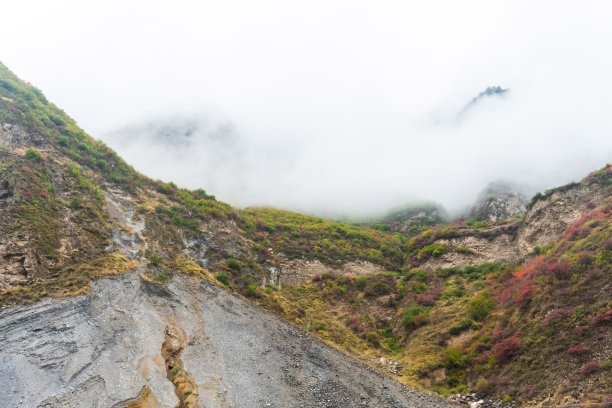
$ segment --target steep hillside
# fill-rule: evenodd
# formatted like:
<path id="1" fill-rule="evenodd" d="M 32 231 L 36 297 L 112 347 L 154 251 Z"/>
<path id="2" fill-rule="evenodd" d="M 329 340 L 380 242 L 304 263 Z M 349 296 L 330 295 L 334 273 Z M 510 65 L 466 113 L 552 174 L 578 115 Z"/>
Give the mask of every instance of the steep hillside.
<path id="1" fill-rule="evenodd" d="M 610 236 L 612 226 L 611 165 L 574 184 L 535 197 L 520 227 L 508 235 L 509 239 L 502 247 L 515 247 L 514 260 L 525 259 L 525 263 L 487 263 L 456 267 L 422 269 L 408 265 L 397 272 L 381 272 L 372 275 L 356 277 L 326 273 L 296 287 L 288 287 L 276 292 L 274 303 L 264 297 L 258 301 L 288 319 L 389 372 L 401 381 L 446 395 L 475 390 L 483 397 L 490 395 L 523 405 L 546 406 L 580 403 L 597 403 L 608 399 L 612 391 L 612 350 L 609 343 L 612 338 L 612 242 Z M 540 229 L 542 247 L 533 247 L 526 258 L 519 257 L 521 249 L 516 247 L 536 228 Z M 537 214 L 554 217 L 543 223 Z M 451 241 L 437 238 L 435 245 Z"/>
<path id="2" fill-rule="evenodd" d="M 401 265 L 401 246 L 407 241 L 383 232 L 270 209 L 235 210 L 201 190 L 189 191 L 139 175 L 107 147 L 81 131 L 73 120 L 45 99 L 41 93 L 0 65 L 0 328 L 0 373 L 3 401 L 9 406 L 220 407 L 301 406 L 414 406 L 441 407 L 449 405 L 442 400 L 405 387 L 246 302 L 220 287 L 251 295 L 260 292 L 259 285 L 266 281 L 279 284 L 285 265 L 311 253 L 307 260 L 325 268 L 351 270 L 378 264 Z"/>
<path id="3" fill-rule="evenodd" d="M 538 406 L 602 402 L 610 398 L 612 296 L 610 246 L 612 171 L 610 164 L 581 181 L 534 196 L 522 218 L 459 219 L 447 225 L 438 207 L 407 209 L 376 225 L 352 225 L 270 208 L 235 209 L 201 190 L 191 191 L 138 174 L 109 148 L 84 133 L 70 117 L 46 100 L 41 93 L 0 65 L 0 304 L 1 341 L 0 377 L 11 402 L 28 406 L 74 406 L 99 394 L 102 406 L 241 406 L 384 406 L 444 406 L 443 402 L 400 386 L 367 368 L 372 366 L 404 384 L 446 395 L 474 391 L 470 398 L 486 398 L 489 405 Z M 322 344 L 298 327 L 365 362 L 366 366 Z M 293 324 L 288 325 L 244 301 L 244 297 Z"/>

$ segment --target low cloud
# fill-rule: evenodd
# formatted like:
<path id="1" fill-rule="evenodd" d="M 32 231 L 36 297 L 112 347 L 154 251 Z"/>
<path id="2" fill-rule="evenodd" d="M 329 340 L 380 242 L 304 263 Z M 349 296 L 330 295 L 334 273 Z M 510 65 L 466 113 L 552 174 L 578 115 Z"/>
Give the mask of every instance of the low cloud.
<path id="1" fill-rule="evenodd" d="M 609 52 L 611 2 L 597 0 L 577 6 L 571 1 L 468 1 L 433 0 L 429 2 L 321 1 L 304 2 L 227 0 L 223 2 L 116 0 L 86 2 L 66 0 L 63 8 L 42 0 L 25 0 L 6 3 L 0 28 L 0 54 L 7 67 L 36 86 L 94 136 L 103 140 L 146 174 L 193 188 L 200 187 L 237 206 L 269 205 L 328 215 L 372 213 L 415 200 L 435 200 L 452 211 L 468 206 L 491 180 L 508 180 L 534 192 L 578 179 L 612 159 L 612 80 L 612 56 Z"/>
<path id="2" fill-rule="evenodd" d="M 213 119 L 204 112 L 198 116 L 165 118 L 139 124 L 103 135 L 105 140 L 140 170 L 153 177 L 174 181 L 180 185 L 192 188 L 202 187 L 219 198 L 241 207 L 259 205 L 280 207 L 329 216 L 366 216 L 417 200 L 435 200 L 456 214 L 469 206 L 488 183 L 501 180 L 513 183 L 523 192 L 529 194 L 582 178 L 589 172 L 604 165 L 612 155 L 612 145 L 606 135 L 608 119 L 604 117 L 581 128 L 576 123 L 577 112 L 572 112 L 572 104 L 560 105 L 549 99 L 540 99 L 541 94 L 525 95 L 519 92 L 491 92 L 495 95 L 503 93 L 504 98 L 485 98 L 492 93 L 483 92 L 469 102 L 470 109 L 458 123 L 452 115 L 406 122 L 401 117 L 389 118 L 377 126 L 377 133 L 370 127 L 359 129 L 360 121 L 329 122 L 329 129 L 319 128 L 318 137 L 282 139 L 250 137 L 248 130 L 229 120 Z M 334 137 L 333 131 L 343 135 Z"/>

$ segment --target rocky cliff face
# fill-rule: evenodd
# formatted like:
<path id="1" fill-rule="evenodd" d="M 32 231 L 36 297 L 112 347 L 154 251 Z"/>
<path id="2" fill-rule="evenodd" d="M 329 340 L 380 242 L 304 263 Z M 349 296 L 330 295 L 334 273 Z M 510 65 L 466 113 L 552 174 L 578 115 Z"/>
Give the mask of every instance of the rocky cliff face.
<path id="1" fill-rule="evenodd" d="M 471 208 L 469 216 L 474 219 L 495 223 L 504 220 L 522 216 L 526 210 L 528 200 L 523 194 L 519 192 L 520 188 L 509 183 L 505 183 L 500 181 L 489 184 L 479 195 L 475 203 Z"/>
<path id="2" fill-rule="evenodd" d="M 499 232 L 487 237 L 475 235 L 448 239 L 442 239 L 435 242 L 439 244 L 452 247 L 466 248 L 462 252 L 450 251 L 443 254 L 439 257 L 430 258 L 424 263 L 422 267 L 427 270 L 435 270 L 441 268 L 462 268 L 471 265 L 477 265 L 485 263 L 518 262 L 519 256 L 515 242 L 515 237 L 513 233 L 509 233 Z"/>
<path id="3" fill-rule="evenodd" d="M 547 245 L 557 240 L 569 226 L 579 218 L 584 212 L 602 203 L 611 193 L 612 189 L 610 185 L 595 183 L 582 183 L 571 187 L 552 190 L 548 196 L 533 201 L 531 208 L 526 213 L 516 238 L 516 244 L 520 255 L 524 256 L 532 252 L 535 247 Z"/>
<path id="4" fill-rule="evenodd" d="M 480 220 L 484 220 L 490 223 L 495 223 L 501 220 L 512 218 L 516 216 L 520 216 L 526 211 L 526 199 L 516 192 L 499 192 L 497 193 L 488 195 L 478 201 L 471 211 L 471 216 L 476 219 Z"/>
<path id="5" fill-rule="evenodd" d="M 502 226 L 495 226 L 482 231 L 475 231 L 469 235 L 435 241 L 435 243 L 447 246 L 465 248 L 461 252 L 449 251 L 438 257 L 431 258 L 422 266 L 426 269 L 433 270 L 440 268 L 463 267 L 489 262 L 497 262 L 520 263 L 533 254 L 536 247 L 542 247 L 557 241 L 571 224 L 578 220 L 583 213 L 603 203 L 612 193 L 612 186 L 606 182 L 601 183 L 594 179 L 587 179 L 580 183 L 576 183 L 551 190 L 547 194 L 537 196 L 525 211 L 522 222 Z M 520 206 L 525 207 L 515 193 L 509 195 L 509 202 L 515 202 L 517 212 Z M 490 200 L 490 205 L 500 210 L 507 207 L 495 207 L 496 200 Z M 500 220 L 496 216 L 490 220 Z M 498 211 L 489 214 L 500 214 Z M 504 218 L 509 213 L 504 213 Z"/>
<path id="6" fill-rule="evenodd" d="M 450 405 L 435 397 L 407 388 L 332 348 L 311 335 L 288 324 L 215 285 L 197 279 L 177 276 L 166 285 L 149 282 L 136 271 L 120 277 L 96 281 L 92 294 L 63 299 L 48 299 L 34 305 L 14 307 L 0 312 L 0 391 L 3 407 L 176 407 L 260 407 L 446 407 Z"/>

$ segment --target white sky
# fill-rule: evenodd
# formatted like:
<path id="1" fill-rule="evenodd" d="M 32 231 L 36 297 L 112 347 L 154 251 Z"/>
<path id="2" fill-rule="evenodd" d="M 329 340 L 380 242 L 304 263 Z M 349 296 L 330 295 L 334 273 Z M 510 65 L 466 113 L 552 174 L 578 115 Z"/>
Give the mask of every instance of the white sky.
<path id="1" fill-rule="evenodd" d="M 612 160 L 612 79 L 612 1 L 307 1 L 80 1 L 4 0 L 0 30 L 0 59 L 21 78 L 31 81 L 93 136 L 105 140 L 142 172 L 189 187 L 200 187 L 235 205 L 266 204 L 309 211 L 359 213 L 387 208 L 415 198 L 436 199 L 453 210 L 469 203 L 486 183 L 502 177 L 541 189 L 577 179 Z M 232 144 L 209 143 L 204 129 L 184 148 L 151 141 L 146 134 L 126 138 L 110 131 L 178 117 L 196 118 L 204 123 L 231 123 Z M 472 109 L 459 124 L 455 116 L 471 98 L 492 84 L 512 89 L 506 98 L 490 98 Z"/>

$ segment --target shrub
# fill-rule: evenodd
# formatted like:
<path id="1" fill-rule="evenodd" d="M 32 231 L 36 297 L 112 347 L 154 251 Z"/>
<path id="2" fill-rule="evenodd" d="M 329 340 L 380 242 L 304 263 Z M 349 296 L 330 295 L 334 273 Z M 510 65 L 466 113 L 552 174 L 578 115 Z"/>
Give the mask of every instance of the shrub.
<path id="1" fill-rule="evenodd" d="M 501 364 L 505 363 L 509 360 L 517 353 L 520 348 L 520 343 L 516 337 L 512 336 L 503 340 L 497 344 L 493 348 L 493 354 L 497 362 Z"/>
<path id="2" fill-rule="evenodd" d="M 470 226 L 474 229 L 480 229 L 488 227 L 488 222 L 483 220 L 484 221 L 477 221 L 475 222 Z"/>
<path id="3" fill-rule="evenodd" d="M 65 136 L 59 136 L 57 140 L 57 142 L 60 146 L 67 147 L 69 146 L 69 139 Z"/>
<path id="4" fill-rule="evenodd" d="M 155 266 L 159 266 L 162 262 L 163 260 L 160 256 L 156 255 L 154 255 L 149 258 L 149 265 Z"/>
<path id="5" fill-rule="evenodd" d="M 259 292 L 259 288 L 257 285 L 253 284 L 250 284 L 246 287 L 245 292 L 246 296 L 251 297 L 260 297 L 261 295 Z"/>
<path id="6" fill-rule="evenodd" d="M 28 148 L 26 151 L 25 156 L 27 159 L 32 160 L 37 162 L 41 162 L 42 160 L 42 156 L 38 150 L 32 148 Z"/>
<path id="7" fill-rule="evenodd" d="M 560 308 L 562 309 L 557 309 L 549 313 L 544 320 L 543 323 L 544 326 L 549 326 L 563 319 L 571 314 L 571 310 L 566 308 Z"/>
<path id="8" fill-rule="evenodd" d="M 419 305 L 426 306 L 434 306 L 436 302 L 435 298 L 431 295 L 423 294 L 418 294 L 416 300 Z"/>
<path id="9" fill-rule="evenodd" d="M 422 270 L 418 269 L 411 269 L 406 275 L 404 279 L 404 280 L 408 281 L 409 280 L 414 279 L 419 282 L 423 282 L 424 283 L 428 281 L 428 277 L 429 277 L 428 273 Z"/>
<path id="10" fill-rule="evenodd" d="M 376 332 L 367 332 L 365 336 L 365 340 L 371 345 L 375 347 L 377 347 L 380 345 L 378 335 Z"/>
<path id="11" fill-rule="evenodd" d="M 49 118 L 56 126 L 63 126 L 66 124 L 64 120 L 60 117 L 56 115 L 51 114 L 50 113 Z"/>
<path id="12" fill-rule="evenodd" d="M 469 356 L 464 354 L 459 348 L 451 347 L 446 350 L 444 357 L 444 363 L 447 368 L 461 368 L 466 367 L 469 362 Z"/>
<path id="13" fill-rule="evenodd" d="M 236 271 L 240 271 L 241 269 L 241 267 L 240 262 L 235 259 L 234 259 L 231 258 L 226 261 L 226 265 L 231 269 Z"/>
<path id="14" fill-rule="evenodd" d="M 587 349 L 583 346 L 579 344 L 580 345 L 573 346 L 568 348 L 568 353 L 574 355 L 582 355 L 586 353 L 587 353 Z"/>
<path id="15" fill-rule="evenodd" d="M 524 306 L 530 302 L 532 298 L 533 294 L 537 288 L 538 287 L 534 285 L 530 285 L 528 286 L 522 290 L 515 300 L 515 304 L 520 307 Z"/>
<path id="16" fill-rule="evenodd" d="M 471 358 L 472 363 L 477 364 L 483 364 L 488 362 L 493 358 L 492 351 L 490 350 L 485 350 L 480 356 Z"/>
<path id="17" fill-rule="evenodd" d="M 419 258 L 421 258 L 425 255 L 436 257 L 438 257 L 445 253 L 446 248 L 445 245 L 439 244 L 432 244 L 422 248 L 419 252 Z"/>
<path id="18" fill-rule="evenodd" d="M 427 285 L 424 283 L 414 283 L 414 282 L 409 285 L 409 291 L 415 293 L 423 293 L 427 291 Z"/>
<path id="19" fill-rule="evenodd" d="M 412 306 L 405 310 L 403 315 L 402 322 L 403 326 L 408 330 L 412 330 L 426 324 L 428 320 L 427 315 L 429 312 L 429 308 L 424 306 Z"/>
<path id="20" fill-rule="evenodd" d="M 486 290 L 476 297 L 470 300 L 468 309 L 468 313 L 469 317 L 476 321 L 482 321 L 490 312 L 494 308 L 494 303 Z"/>
<path id="21" fill-rule="evenodd" d="M 457 335 L 471 328 L 473 324 L 473 321 L 469 319 L 465 319 L 458 323 L 459 324 L 453 326 L 449 329 L 449 333 L 452 335 Z"/>
<path id="22" fill-rule="evenodd" d="M 589 327 L 587 326 L 576 326 L 574 330 L 575 333 L 579 335 L 583 335 L 588 331 Z"/>
<path id="23" fill-rule="evenodd" d="M 354 283 L 356 288 L 362 290 L 366 287 L 367 284 L 369 279 L 367 277 L 363 276 L 356 276 L 354 279 Z"/>
<path id="24" fill-rule="evenodd" d="M 161 282 L 166 282 L 169 280 L 169 276 L 167 273 L 163 272 L 159 272 L 155 278 L 156 281 Z"/>
<path id="25" fill-rule="evenodd" d="M 453 297 L 455 297 L 459 298 L 464 296 L 464 290 L 460 288 L 447 288 L 442 294 L 441 298 L 444 299 L 449 299 Z"/>
<path id="26" fill-rule="evenodd" d="M 229 275 L 226 272 L 222 271 L 214 275 L 216 279 L 220 282 L 225 285 L 229 285 L 230 279 Z"/>
<path id="27" fill-rule="evenodd" d="M 591 323 L 594 327 L 595 326 L 611 322 L 612 320 L 612 310 L 610 310 L 606 312 L 595 316 L 591 319 Z"/>
<path id="28" fill-rule="evenodd" d="M 390 293 L 390 289 L 388 285 L 386 283 L 382 282 L 377 282 L 365 289 L 365 295 L 370 297 L 384 295 Z"/>
<path id="29" fill-rule="evenodd" d="M 564 280 L 568 278 L 570 273 L 571 268 L 571 264 L 566 261 L 558 263 L 553 263 L 547 266 L 545 273 L 548 275 L 553 275 L 560 280 Z"/>
<path id="30" fill-rule="evenodd" d="M 596 361 L 591 361 L 586 363 L 581 367 L 579 371 L 579 375 L 584 376 L 600 371 L 602 368 L 602 364 Z"/>

